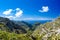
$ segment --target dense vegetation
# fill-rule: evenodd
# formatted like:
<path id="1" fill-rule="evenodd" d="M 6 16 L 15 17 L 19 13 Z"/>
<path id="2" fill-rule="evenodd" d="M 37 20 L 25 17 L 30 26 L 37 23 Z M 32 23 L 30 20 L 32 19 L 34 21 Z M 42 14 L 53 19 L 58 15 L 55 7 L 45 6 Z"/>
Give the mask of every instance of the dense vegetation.
<path id="1" fill-rule="evenodd" d="M 9 20 L 10 19 L 0 17 L 0 40 L 60 40 L 60 17 L 59 17 L 51 22 L 48 22 L 44 24 L 36 23 L 33 25 L 27 23 L 23 21 L 21 22 L 17 22 Z M 32 28 L 29 27 L 32 26 Z"/>

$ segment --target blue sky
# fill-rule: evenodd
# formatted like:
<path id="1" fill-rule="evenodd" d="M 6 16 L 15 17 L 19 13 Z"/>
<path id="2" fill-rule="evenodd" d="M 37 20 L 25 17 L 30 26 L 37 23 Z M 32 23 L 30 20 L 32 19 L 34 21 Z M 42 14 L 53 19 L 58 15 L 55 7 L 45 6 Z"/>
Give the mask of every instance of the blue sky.
<path id="1" fill-rule="evenodd" d="M 59 16 L 60 16 L 60 0 L 0 0 L 0 16 L 10 18 L 8 19 L 15 20 L 50 20 L 55 18 Z"/>

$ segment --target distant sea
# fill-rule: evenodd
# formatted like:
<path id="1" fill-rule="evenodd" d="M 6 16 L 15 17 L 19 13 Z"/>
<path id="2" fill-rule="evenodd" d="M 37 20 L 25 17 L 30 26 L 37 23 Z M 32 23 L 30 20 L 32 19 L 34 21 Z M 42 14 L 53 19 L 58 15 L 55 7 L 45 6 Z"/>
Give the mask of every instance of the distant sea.
<path id="1" fill-rule="evenodd" d="M 47 22 L 51 22 L 53 20 L 30 20 L 32 21 L 28 20 L 30 21 L 24 21 L 31 24 L 34 24 L 38 22 L 39 23 L 43 24 Z"/>

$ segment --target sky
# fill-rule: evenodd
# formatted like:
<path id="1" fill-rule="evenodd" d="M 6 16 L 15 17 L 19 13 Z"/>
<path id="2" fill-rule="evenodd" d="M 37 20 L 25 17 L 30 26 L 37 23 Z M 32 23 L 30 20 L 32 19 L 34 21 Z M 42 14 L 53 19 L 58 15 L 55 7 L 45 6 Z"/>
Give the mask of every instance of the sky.
<path id="1" fill-rule="evenodd" d="M 60 17 L 60 0 L 0 0 L 0 16 L 3 17 L 10 18 L 8 19 L 15 20 L 51 20 L 57 18 L 59 15 Z"/>

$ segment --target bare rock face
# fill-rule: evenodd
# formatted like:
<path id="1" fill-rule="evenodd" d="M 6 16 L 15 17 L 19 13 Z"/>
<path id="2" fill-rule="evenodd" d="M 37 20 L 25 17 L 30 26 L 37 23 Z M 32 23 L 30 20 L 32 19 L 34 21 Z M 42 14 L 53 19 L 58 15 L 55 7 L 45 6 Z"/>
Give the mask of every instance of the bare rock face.
<path id="1" fill-rule="evenodd" d="M 36 28 L 32 35 L 34 36 L 32 37 L 36 37 L 38 34 L 39 38 L 40 36 L 42 40 L 46 40 L 51 39 L 53 40 L 58 38 L 59 36 L 57 35 L 60 35 L 60 17 L 54 20 L 51 21 L 53 22 L 48 22 L 44 24 L 42 24 Z"/>

